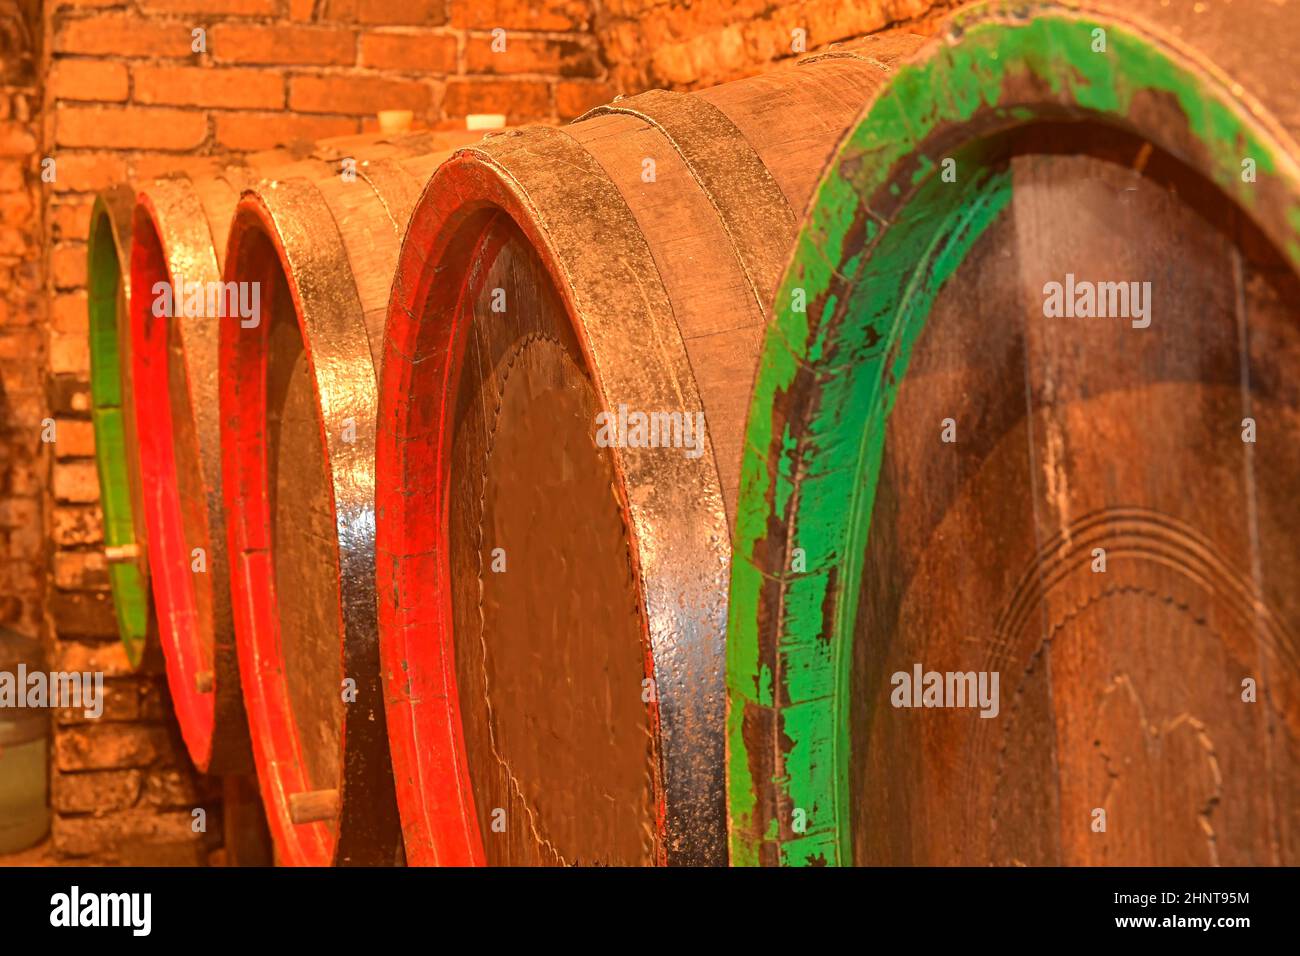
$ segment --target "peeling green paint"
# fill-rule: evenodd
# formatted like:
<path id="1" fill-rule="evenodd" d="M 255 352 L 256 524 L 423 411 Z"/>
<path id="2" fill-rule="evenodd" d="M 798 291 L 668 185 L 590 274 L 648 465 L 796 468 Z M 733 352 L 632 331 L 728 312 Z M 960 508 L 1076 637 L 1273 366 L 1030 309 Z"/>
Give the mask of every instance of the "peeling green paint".
<path id="1" fill-rule="evenodd" d="M 1293 232 L 1300 235 L 1300 185 L 1278 145 L 1230 95 L 1167 51 L 1123 26 L 1057 11 L 1026 21 L 1009 7 L 984 7 L 955 16 L 950 38 L 930 47 L 926 60 L 902 67 L 872 102 L 823 178 L 776 299 L 778 310 L 767 332 L 749 412 L 738 508 L 728 630 L 729 750 L 728 764 L 732 863 L 749 866 L 774 855 L 785 865 L 852 863 L 848 774 L 851 643 L 886 423 L 913 349 L 935 297 L 980 236 L 1010 202 L 1010 174 L 995 162 L 994 138 L 953 143 L 953 133 L 982 111 L 998 116 L 998 131 L 1065 115 L 1133 128 L 1128 115 L 1137 97 L 1173 100 L 1201 154 L 1182 158 L 1249 211 L 1257 192 L 1239 178 L 1241 156 L 1256 158 L 1258 178 L 1277 177 L 1292 204 L 1283 213 Z M 1005 102 L 1009 77 L 1031 78 L 1043 92 L 1043 102 Z M 740 714 L 777 729 L 748 752 Z M 869 208 L 870 198 L 889 196 L 897 186 L 903 194 L 888 224 Z M 808 828 L 796 834 L 780 808 L 758 820 L 759 807 L 802 808 Z M 958 158 L 959 183 L 943 183 L 938 174 L 943 157 Z M 808 572 L 789 574 L 789 550 L 804 549 Z M 812 405 L 783 419 L 790 395 L 812 396 Z M 1107 30 L 1107 53 L 1092 53 L 1091 33 L 1099 25 Z M 949 134 L 941 155 L 927 152 L 929 137 L 941 128 Z M 1287 236 L 1285 254 L 1300 269 L 1300 241 Z M 805 290 L 807 312 L 789 310 L 794 288 Z M 775 773 L 756 773 L 779 747 L 782 757 Z M 864 250 L 850 239 L 865 235 Z"/>

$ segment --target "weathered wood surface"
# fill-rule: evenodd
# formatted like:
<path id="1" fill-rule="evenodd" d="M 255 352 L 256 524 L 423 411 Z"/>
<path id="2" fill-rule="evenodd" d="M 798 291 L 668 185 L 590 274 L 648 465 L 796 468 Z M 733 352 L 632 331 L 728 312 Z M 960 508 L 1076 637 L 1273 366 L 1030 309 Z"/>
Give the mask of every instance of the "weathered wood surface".
<path id="1" fill-rule="evenodd" d="M 1300 605 L 1291 585 L 1300 567 L 1294 532 L 1300 460 L 1290 439 L 1300 414 L 1299 178 L 1294 144 L 1262 102 L 1289 103 L 1222 82 L 1224 74 L 1121 15 L 1045 6 L 969 12 L 881 93 L 835 159 L 778 295 L 748 429 L 730 621 L 730 785 L 733 863 L 1293 864 L 1300 849 L 1300 708 L 1296 669 Z M 1150 282 L 1147 317 L 1065 317 L 1045 313 L 1047 283 Z M 997 714 L 981 718 L 978 707 L 910 707 L 894 693 L 919 664 L 923 672 L 999 675 Z M 1240 79 L 1271 76 L 1265 54 Z M 1098 27 L 1106 32 L 1107 53 L 1092 48 Z M 943 159 L 954 160 L 955 181 L 942 179 Z"/>

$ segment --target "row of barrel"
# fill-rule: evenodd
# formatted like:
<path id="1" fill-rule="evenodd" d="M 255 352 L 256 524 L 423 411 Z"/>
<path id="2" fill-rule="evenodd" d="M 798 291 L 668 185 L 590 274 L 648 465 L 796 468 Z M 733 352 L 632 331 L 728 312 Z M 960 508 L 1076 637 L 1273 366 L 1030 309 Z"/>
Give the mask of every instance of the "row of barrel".
<path id="1" fill-rule="evenodd" d="M 1296 863 L 1300 858 L 1299 590 L 1300 410 L 1300 100 L 1292 74 L 1300 16 L 1286 3 L 1238 19 L 1216 5 L 1140 1 L 1120 8 L 1050 3 L 983 6 L 958 12 L 933 40 L 887 32 L 779 70 L 689 94 L 655 91 L 617 100 L 562 128 L 366 136 L 224 163 L 210 160 L 99 197 L 89 243 L 93 404 L 107 552 L 121 636 L 135 664 L 160 650 L 184 743 L 202 772 L 255 772 L 281 864 Z M 1051 282 L 1131 284 L 1130 316 L 1044 306 Z M 952 675 L 970 675 L 970 700 L 944 698 Z"/>

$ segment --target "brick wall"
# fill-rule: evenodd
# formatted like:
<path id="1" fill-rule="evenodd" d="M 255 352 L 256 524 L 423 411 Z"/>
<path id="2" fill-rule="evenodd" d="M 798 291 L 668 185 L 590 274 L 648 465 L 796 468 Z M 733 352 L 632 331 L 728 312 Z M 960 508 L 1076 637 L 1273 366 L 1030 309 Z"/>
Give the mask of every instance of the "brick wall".
<path id="1" fill-rule="evenodd" d="M 614 81 L 629 92 L 650 88 L 695 89 L 758 73 L 787 58 L 803 55 L 795 48 L 795 30 L 802 30 L 804 52 L 812 52 L 828 44 L 867 35 L 892 26 L 906 26 L 921 34 L 931 34 L 942 12 L 957 5 L 955 0 L 735 0 L 603 0 L 596 30 Z"/>

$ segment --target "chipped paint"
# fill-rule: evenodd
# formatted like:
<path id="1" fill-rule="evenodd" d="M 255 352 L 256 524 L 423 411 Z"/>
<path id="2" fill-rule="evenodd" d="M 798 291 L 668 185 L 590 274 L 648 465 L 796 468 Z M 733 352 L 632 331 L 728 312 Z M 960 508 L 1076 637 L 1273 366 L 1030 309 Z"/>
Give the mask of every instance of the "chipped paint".
<path id="1" fill-rule="evenodd" d="M 997 136 L 1014 127 L 1057 117 L 1083 118 L 1143 133 L 1216 184 L 1256 219 L 1300 268 L 1300 179 L 1294 161 L 1265 128 L 1216 80 L 1131 26 L 1044 5 L 1029 21 L 1019 6 L 993 5 L 957 15 L 945 37 L 900 71 L 869 106 L 824 177 L 776 299 L 776 315 L 766 334 L 748 418 L 731 585 L 728 651 L 728 760 L 732 863 L 778 862 L 791 865 L 852 863 L 848 775 L 851 642 L 863 558 L 888 419 L 913 346 L 939 289 L 1010 200 L 1011 176 L 996 163 Z M 939 159 L 958 157 L 959 184 L 941 183 Z M 1258 184 L 1243 184 L 1238 173 L 1243 155 L 1257 158 Z M 1109 52 L 1092 53 L 1091 30 L 1105 25 Z M 792 548 L 804 548 L 807 571 L 789 571 Z M 806 812 L 807 828 L 796 834 L 790 820 L 793 807 Z M 795 288 L 806 293 L 806 313 L 790 309 Z M 1284 198 L 1284 208 L 1272 210 L 1260 194 Z M 1144 126 L 1154 114 L 1163 117 L 1160 129 Z"/>

